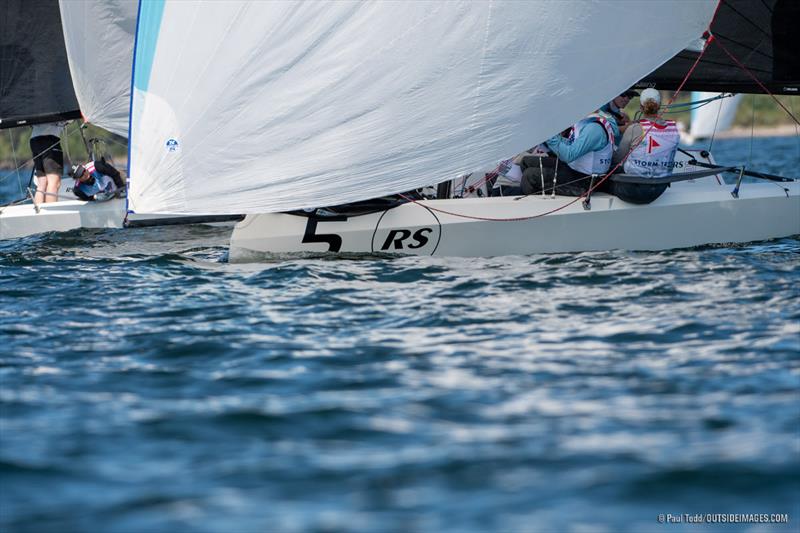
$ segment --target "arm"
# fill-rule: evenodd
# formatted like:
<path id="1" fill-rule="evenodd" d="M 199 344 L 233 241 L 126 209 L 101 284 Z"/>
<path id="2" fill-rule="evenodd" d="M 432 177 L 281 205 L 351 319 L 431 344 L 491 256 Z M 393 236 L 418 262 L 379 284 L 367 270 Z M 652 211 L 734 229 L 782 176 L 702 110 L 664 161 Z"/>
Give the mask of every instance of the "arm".
<path id="1" fill-rule="evenodd" d="M 568 163 L 587 153 L 601 149 L 608 143 L 608 138 L 604 128 L 599 123 L 592 123 L 585 126 L 584 127 L 579 138 L 571 142 L 558 135 L 551 137 L 546 143 L 549 148 L 563 161 Z"/>
<path id="2" fill-rule="evenodd" d="M 612 165 L 616 165 L 618 163 L 624 158 L 642 135 L 642 128 L 639 122 L 632 124 L 626 129 L 619 146 L 613 157 Z"/>

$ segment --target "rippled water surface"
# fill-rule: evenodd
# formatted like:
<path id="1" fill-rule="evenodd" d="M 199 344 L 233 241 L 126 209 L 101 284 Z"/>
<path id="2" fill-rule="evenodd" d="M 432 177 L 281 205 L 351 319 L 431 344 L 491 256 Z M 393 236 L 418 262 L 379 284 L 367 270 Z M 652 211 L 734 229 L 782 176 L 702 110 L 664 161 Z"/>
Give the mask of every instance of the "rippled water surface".
<path id="1" fill-rule="evenodd" d="M 198 226 L 121 230 L 83 230 L 0 243 L 0 531 L 211 531 L 737 531 L 798 531 L 800 508 L 800 238 L 754 244 L 652 253 L 614 252 L 491 258 L 299 259 L 244 265 L 224 263 L 228 229 Z M 788 513 L 788 524 L 658 524 L 659 513 Z M 757 140 L 787 161 L 762 170 L 789 173 L 796 158 L 796 142 Z M 721 161 L 749 147 L 749 140 L 721 142 Z"/>

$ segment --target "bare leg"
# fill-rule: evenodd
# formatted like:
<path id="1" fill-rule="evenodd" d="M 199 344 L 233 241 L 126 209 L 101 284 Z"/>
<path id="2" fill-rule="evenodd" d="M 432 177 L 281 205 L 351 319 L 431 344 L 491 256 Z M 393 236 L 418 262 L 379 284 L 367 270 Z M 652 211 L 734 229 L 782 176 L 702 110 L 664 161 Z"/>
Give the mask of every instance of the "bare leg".
<path id="1" fill-rule="evenodd" d="M 46 179 L 46 192 L 48 193 L 45 199 L 45 203 L 56 202 L 59 200 L 58 195 L 60 187 L 61 180 L 61 176 L 57 174 L 53 173 L 48 173 Z"/>
<path id="2" fill-rule="evenodd" d="M 44 193 L 47 189 L 48 179 L 47 175 L 43 176 L 36 176 L 36 182 L 37 186 L 36 188 L 36 192 L 34 196 L 34 203 L 39 204 L 45 202 L 46 197 Z"/>

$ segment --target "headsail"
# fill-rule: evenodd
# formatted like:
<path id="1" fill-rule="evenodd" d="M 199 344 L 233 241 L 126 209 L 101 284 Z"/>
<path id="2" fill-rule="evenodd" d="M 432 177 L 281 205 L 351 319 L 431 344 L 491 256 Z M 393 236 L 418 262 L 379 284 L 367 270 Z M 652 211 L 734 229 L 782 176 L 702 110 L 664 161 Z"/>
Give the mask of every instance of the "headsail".
<path id="1" fill-rule="evenodd" d="M 69 71 L 62 33 L 58 4 L 58 0 L 5 0 L 2 5 L 0 19 L 0 128 L 4 128 L 80 117 Z"/>
<path id="2" fill-rule="evenodd" d="M 800 56 L 795 33 L 797 22 L 800 18 L 800 3 L 796 0 L 721 0 L 711 30 L 718 43 L 710 45 L 683 89 L 689 90 L 718 92 L 763 93 L 763 89 L 725 53 L 723 46 L 765 85 L 773 94 L 800 94 Z M 699 51 L 687 49 L 643 79 L 640 86 L 654 85 L 661 89 L 675 89 L 681 82 L 687 71 L 697 58 Z"/>
<path id="3" fill-rule="evenodd" d="M 466 2 L 228 2 L 152 1 L 142 3 L 136 44 L 132 114 L 129 205 L 134 212 L 217 213 L 269 212 L 337 204 L 399 192 L 447 179 L 528 148 L 584 116 L 697 39 L 708 26 L 717 1 L 685 2 L 658 1 Z"/>
<path id="4" fill-rule="evenodd" d="M 76 95 L 85 119 L 89 122 L 122 136 L 128 136 L 130 101 L 130 85 L 138 2 L 131 0 L 105 0 L 101 2 L 62 0 L 60 6 L 65 41 Z"/>

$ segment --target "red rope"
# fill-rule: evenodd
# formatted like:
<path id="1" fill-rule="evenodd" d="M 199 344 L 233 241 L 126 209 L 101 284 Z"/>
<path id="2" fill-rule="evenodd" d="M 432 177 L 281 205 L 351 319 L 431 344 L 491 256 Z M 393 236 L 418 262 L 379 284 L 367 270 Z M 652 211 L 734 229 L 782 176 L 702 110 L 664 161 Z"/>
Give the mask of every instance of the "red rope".
<path id="1" fill-rule="evenodd" d="M 724 46 L 720 40 L 716 40 L 717 45 L 745 72 L 757 83 L 766 94 L 770 95 L 787 114 L 793 119 L 795 123 L 800 124 L 800 122 L 783 104 L 775 95 L 771 93 L 769 89 L 743 64 Z"/>

